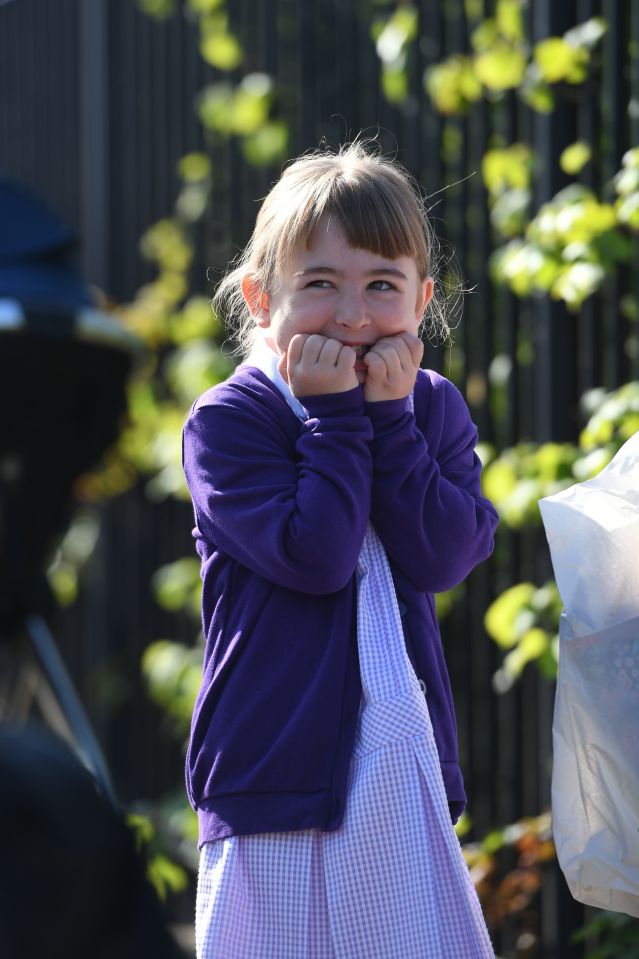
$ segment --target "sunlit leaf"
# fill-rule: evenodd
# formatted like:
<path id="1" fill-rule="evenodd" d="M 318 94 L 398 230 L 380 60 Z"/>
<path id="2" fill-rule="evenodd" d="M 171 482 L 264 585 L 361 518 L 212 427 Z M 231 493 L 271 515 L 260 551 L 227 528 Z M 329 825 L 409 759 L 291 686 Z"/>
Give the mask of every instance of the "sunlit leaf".
<path id="1" fill-rule="evenodd" d="M 250 163 L 256 166 L 272 164 L 282 159 L 286 153 L 288 141 L 288 128 L 283 121 L 272 120 L 263 124 L 254 133 L 242 139 L 242 148 L 245 156 Z"/>
<path id="2" fill-rule="evenodd" d="M 400 5 L 376 36 L 376 50 L 383 64 L 393 64 L 401 57 L 407 44 L 417 35 L 418 19 L 418 12 L 416 8 L 410 5 Z"/>
<path id="3" fill-rule="evenodd" d="M 232 128 L 235 133 L 242 135 L 253 134 L 267 119 L 272 101 L 273 81 L 267 74 L 249 74 L 243 81 L 236 90 L 232 104 Z"/>
<path id="4" fill-rule="evenodd" d="M 629 226 L 633 229 L 639 230 L 639 192 L 628 195 L 619 201 L 616 208 L 619 221 Z"/>
<path id="5" fill-rule="evenodd" d="M 509 188 L 527 189 L 530 185 L 532 165 L 532 150 L 524 143 L 515 143 L 504 149 L 490 149 L 484 155 L 482 161 L 482 175 L 485 184 L 492 194 L 498 194 Z"/>
<path id="6" fill-rule="evenodd" d="M 489 89 L 498 91 L 517 87 L 522 82 L 526 69 L 527 63 L 524 52 L 505 43 L 497 43 L 489 50 L 478 55 L 475 60 L 475 70 L 480 81 Z"/>
<path id="7" fill-rule="evenodd" d="M 137 5 L 141 11 L 147 15 L 159 20 L 167 19 L 174 15 L 177 8 L 177 0 L 136 0 Z"/>
<path id="8" fill-rule="evenodd" d="M 208 64 L 224 71 L 234 70 L 242 62 L 243 54 L 242 46 L 237 38 L 232 34 L 222 31 L 207 30 L 202 35 L 199 48 L 201 56 Z"/>
<path id="9" fill-rule="evenodd" d="M 186 183 L 181 190 L 176 200 L 175 207 L 176 211 L 184 221 L 194 223 L 201 219 L 207 207 L 209 198 L 209 192 L 207 187 L 204 183 L 199 182 L 195 183 Z"/>
<path id="10" fill-rule="evenodd" d="M 568 174 L 572 175 L 577 174 L 590 159 L 592 154 L 591 146 L 583 142 L 576 142 L 563 150 L 560 156 L 559 161 L 562 170 Z"/>
<path id="11" fill-rule="evenodd" d="M 592 49 L 603 37 L 607 31 L 608 27 L 605 19 L 601 17 L 594 17 L 568 30 L 564 35 L 564 40 L 573 47 L 583 47 L 587 49 Z"/>
<path id="12" fill-rule="evenodd" d="M 190 182 L 196 182 L 204 180 L 210 175 L 211 165 L 209 157 L 205 154 L 200 152 L 192 152 L 183 156 L 178 163 L 178 173 L 183 180 Z"/>
<path id="13" fill-rule="evenodd" d="M 58 604 L 62 607 L 68 607 L 72 605 L 77 598 L 78 592 L 78 580 L 77 573 L 74 567 L 67 563 L 63 562 L 57 562 L 47 570 L 47 578 Z"/>
<path id="14" fill-rule="evenodd" d="M 155 572 L 152 581 L 152 587 L 156 598 L 160 605 L 171 611 L 176 611 L 189 604 L 192 593 L 200 590 L 200 563 L 194 558 L 189 557 L 178 560 L 162 567 Z"/>
<path id="15" fill-rule="evenodd" d="M 213 12 L 221 8 L 224 4 L 224 0 L 186 0 L 188 7 L 194 12 L 200 14 L 205 14 Z"/>
<path id="16" fill-rule="evenodd" d="M 503 648 L 508 648 L 514 646 L 519 638 L 516 626 L 517 617 L 521 611 L 530 601 L 535 591 L 534 583 L 522 582 L 504 591 L 491 605 L 485 615 L 484 622 L 487 633 Z"/>
<path id="17" fill-rule="evenodd" d="M 381 74 L 381 84 L 383 93 L 388 102 L 396 104 L 404 101 L 408 94 L 408 79 L 403 64 L 397 67 L 395 65 L 383 64 Z"/>
<path id="18" fill-rule="evenodd" d="M 438 111 L 444 114 L 453 114 L 464 110 L 468 104 L 480 99 L 482 95 L 482 87 L 471 59 L 462 55 L 455 55 L 442 63 L 428 69 L 424 72 L 424 86 Z"/>
<path id="19" fill-rule="evenodd" d="M 584 51 L 569 44 L 565 39 L 558 37 L 550 37 L 536 44 L 533 54 L 534 60 L 538 67 L 544 80 L 550 83 L 556 83 L 567 78 L 571 71 L 588 56 Z"/>
<path id="20" fill-rule="evenodd" d="M 483 52 L 488 50 L 498 41 L 499 33 L 496 20 L 492 18 L 486 18 L 474 29 L 471 35 L 471 44 L 476 52 Z"/>
<path id="21" fill-rule="evenodd" d="M 523 24 L 522 3 L 518 0 L 498 0 L 495 15 L 497 27 L 501 36 L 510 41 L 522 41 L 524 36 Z"/>
<path id="22" fill-rule="evenodd" d="M 162 854 L 156 853 L 150 860 L 148 864 L 148 876 L 158 895 L 161 899 L 165 899 L 169 892 L 178 893 L 187 888 L 190 879 L 185 869 Z"/>
<path id="23" fill-rule="evenodd" d="M 585 299 L 594 293 L 601 285 L 606 273 L 600 265 L 593 263 L 577 263 L 561 271 L 551 288 L 551 295 L 555 298 L 564 300 L 568 306 L 575 308 L 579 307 Z"/>

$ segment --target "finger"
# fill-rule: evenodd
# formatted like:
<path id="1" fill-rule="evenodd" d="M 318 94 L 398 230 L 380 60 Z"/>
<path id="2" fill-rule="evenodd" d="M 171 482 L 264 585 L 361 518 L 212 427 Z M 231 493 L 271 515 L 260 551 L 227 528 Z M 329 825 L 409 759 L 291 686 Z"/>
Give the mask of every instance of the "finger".
<path id="1" fill-rule="evenodd" d="M 356 360 L 356 351 L 351 347 L 339 343 L 339 349 L 336 361 L 337 369 L 350 369 L 354 367 Z"/>
<path id="2" fill-rule="evenodd" d="M 301 360 L 306 363 L 317 363 L 327 338 L 319 334 L 311 334 L 306 336 L 302 351 Z"/>
<path id="3" fill-rule="evenodd" d="M 374 350 L 370 350 L 363 358 L 363 362 L 367 369 L 367 374 L 370 379 L 378 380 L 388 375 L 388 370 L 387 365 L 382 355 Z"/>
<path id="4" fill-rule="evenodd" d="M 400 342 L 393 339 L 387 339 L 378 342 L 368 355 L 377 355 L 382 359 L 387 369 L 389 375 L 401 373 L 405 368 L 411 366 L 410 355 L 406 346 Z"/>
<path id="5" fill-rule="evenodd" d="M 406 346 L 410 354 L 413 365 L 419 366 L 423 356 L 424 350 L 424 345 L 421 339 L 417 336 L 407 331 L 405 331 L 399 335 L 398 339 L 400 339 Z"/>
<path id="6" fill-rule="evenodd" d="M 285 351 L 280 357 L 278 363 L 278 369 L 282 377 L 287 384 L 289 382 L 288 373 L 288 351 Z"/>
<path id="7" fill-rule="evenodd" d="M 337 365 L 340 353 L 343 345 L 337 340 L 330 338 L 325 338 L 318 359 L 318 361 L 324 364 L 335 366 Z"/>
<path id="8" fill-rule="evenodd" d="M 308 338 L 307 334 L 295 334 L 291 339 L 287 348 L 288 360 L 288 366 L 289 370 L 293 366 L 298 365 L 301 359 L 305 343 Z"/>

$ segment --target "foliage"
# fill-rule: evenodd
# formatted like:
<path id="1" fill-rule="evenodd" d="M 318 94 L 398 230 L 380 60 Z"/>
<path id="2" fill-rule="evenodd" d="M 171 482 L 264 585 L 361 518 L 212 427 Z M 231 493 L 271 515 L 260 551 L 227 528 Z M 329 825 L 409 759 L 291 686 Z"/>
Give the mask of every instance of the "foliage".
<path id="1" fill-rule="evenodd" d="M 410 44 L 418 36 L 418 9 L 411 4 L 400 4 L 388 18 L 377 17 L 373 20 L 371 31 L 381 63 L 381 83 L 383 92 L 387 100 L 394 104 L 402 103 L 408 96 L 407 55 Z"/>
<path id="2" fill-rule="evenodd" d="M 577 483 L 592 478 L 604 468 L 627 439 L 639 429 L 639 381 L 634 381 L 608 393 L 600 389 L 589 391 L 582 399 L 582 409 L 589 418 L 580 436 L 578 445 L 549 443 L 539 445 L 523 442 L 504 450 L 487 464 L 483 478 L 483 490 L 495 505 L 504 524 L 515 530 L 540 523 L 538 500 Z"/>
<path id="3" fill-rule="evenodd" d="M 585 942 L 596 937 L 599 944 L 595 950 L 588 953 L 589 959 L 639 959 L 639 921 L 635 918 L 615 912 L 602 911 L 595 916 L 585 927 L 577 932 L 574 937 L 574 942 Z"/>
<path id="4" fill-rule="evenodd" d="M 543 871 L 556 857 L 554 844 L 552 840 L 550 815 L 547 811 L 538 817 L 526 818 L 488 834 L 479 842 L 462 845 L 464 856 L 480 899 L 484 913 L 491 929 L 496 930 L 511 916 L 522 914 L 531 903 L 541 887 Z M 525 930 L 529 936 L 534 936 L 533 930 Z"/>
<path id="5" fill-rule="evenodd" d="M 135 832 L 136 844 L 139 850 L 144 849 L 147 857 L 147 874 L 161 899 L 166 899 L 168 892 L 180 892 L 187 888 L 189 879 L 187 870 L 182 866 L 167 856 L 163 850 L 165 843 L 158 840 L 158 831 L 150 816 L 141 812 L 132 812 L 127 815 L 127 825 Z"/>
<path id="6" fill-rule="evenodd" d="M 579 445 L 550 443 L 539 445 L 524 442 L 505 450 L 486 466 L 483 483 L 484 491 L 497 507 L 503 523 L 515 530 L 541 523 L 537 500 L 595 476 L 607 465 L 623 443 L 639 429 L 639 382 L 631 382 L 614 391 L 593 390 L 582 399 L 582 408 L 590 416 L 580 436 Z M 501 593 L 486 611 L 485 626 L 488 634 L 507 653 L 493 680 L 495 690 L 500 693 L 509 690 L 529 662 L 534 662 L 544 677 L 555 678 L 558 655 L 558 630 L 561 601 L 553 582 L 538 588 L 531 583 L 519 583 Z"/>
<path id="7" fill-rule="evenodd" d="M 491 261 L 495 279 L 508 285 L 519 296 L 548 293 L 553 299 L 563 300 L 570 309 L 578 310 L 584 300 L 600 289 L 605 279 L 620 264 L 629 262 L 635 255 L 636 243 L 635 231 L 639 222 L 639 148 L 625 153 L 622 168 L 613 180 L 618 199 L 613 202 L 601 202 L 588 187 L 575 183 L 561 190 L 538 211 L 523 229 L 529 197 L 527 190 L 508 188 L 492 200 L 491 220 L 498 233 L 512 239 L 493 253 Z M 588 152 L 581 144 L 575 144 L 561 155 L 564 169 L 579 170 L 587 160 Z"/>
<path id="8" fill-rule="evenodd" d="M 494 16 L 478 21 L 470 35 L 471 52 L 456 54 L 427 69 L 424 78 L 424 85 L 436 109 L 443 114 L 465 113 L 473 103 L 484 97 L 495 99 L 503 96 L 506 91 L 514 89 L 526 104 L 539 113 L 550 113 L 555 107 L 555 86 L 562 83 L 574 85 L 586 80 L 592 51 L 606 31 L 606 23 L 600 18 L 594 17 L 568 31 L 561 37 L 547 37 L 532 46 L 525 35 L 522 0 L 497 0 Z"/>
<path id="9" fill-rule="evenodd" d="M 502 592 L 488 608 L 485 618 L 485 627 L 487 632 L 500 648 L 507 651 L 502 665 L 493 678 L 493 684 L 496 692 L 501 693 L 508 691 L 529 662 L 534 662 L 544 678 L 552 679 L 556 677 L 558 657 L 558 628 L 562 605 L 555 583 L 551 581 L 538 588 L 530 582 L 519 583 Z"/>

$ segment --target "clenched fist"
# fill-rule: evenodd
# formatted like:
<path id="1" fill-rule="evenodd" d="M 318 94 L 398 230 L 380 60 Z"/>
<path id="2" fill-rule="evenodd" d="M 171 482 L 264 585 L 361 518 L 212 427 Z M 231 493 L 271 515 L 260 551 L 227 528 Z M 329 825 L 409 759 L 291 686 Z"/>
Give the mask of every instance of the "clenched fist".
<path id="1" fill-rule="evenodd" d="M 295 396 L 310 396 L 346 392 L 358 386 L 358 381 L 354 367 L 356 355 L 352 348 L 344 345 L 337 340 L 318 334 L 296 334 L 292 338 L 285 353 L 281 357 L 279 365 L 280 372 Z"/>
<path id="2" fill-rule="evenodd" d="M 401 333 L 378 340 L 362 360 L 368 369 L 364 386 L 364 398 L 366 402 L 400 399 L 408 396 L 413 389 L 424 349 L 423 344 L 417 336 L 407 332 Z"/>

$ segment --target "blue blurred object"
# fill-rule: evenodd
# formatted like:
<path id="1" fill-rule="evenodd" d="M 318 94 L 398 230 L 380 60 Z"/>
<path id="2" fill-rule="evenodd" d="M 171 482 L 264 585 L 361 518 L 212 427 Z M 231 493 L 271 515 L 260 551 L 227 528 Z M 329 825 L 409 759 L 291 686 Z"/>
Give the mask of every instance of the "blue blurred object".
<path id="1" fill-rule="evenodd" d="M 21 184 L 4 174 L 0 175 L 0 298 L 9 298 L 20 301 L 25 307 L 44 307 L 55 310 L 73 310 L 80 306 L 93 306 L 94 299 L 87 284 L 72 265 L 72 253 L 76 243 L 73 232 L 57 218 L 40 199 Z"/>

